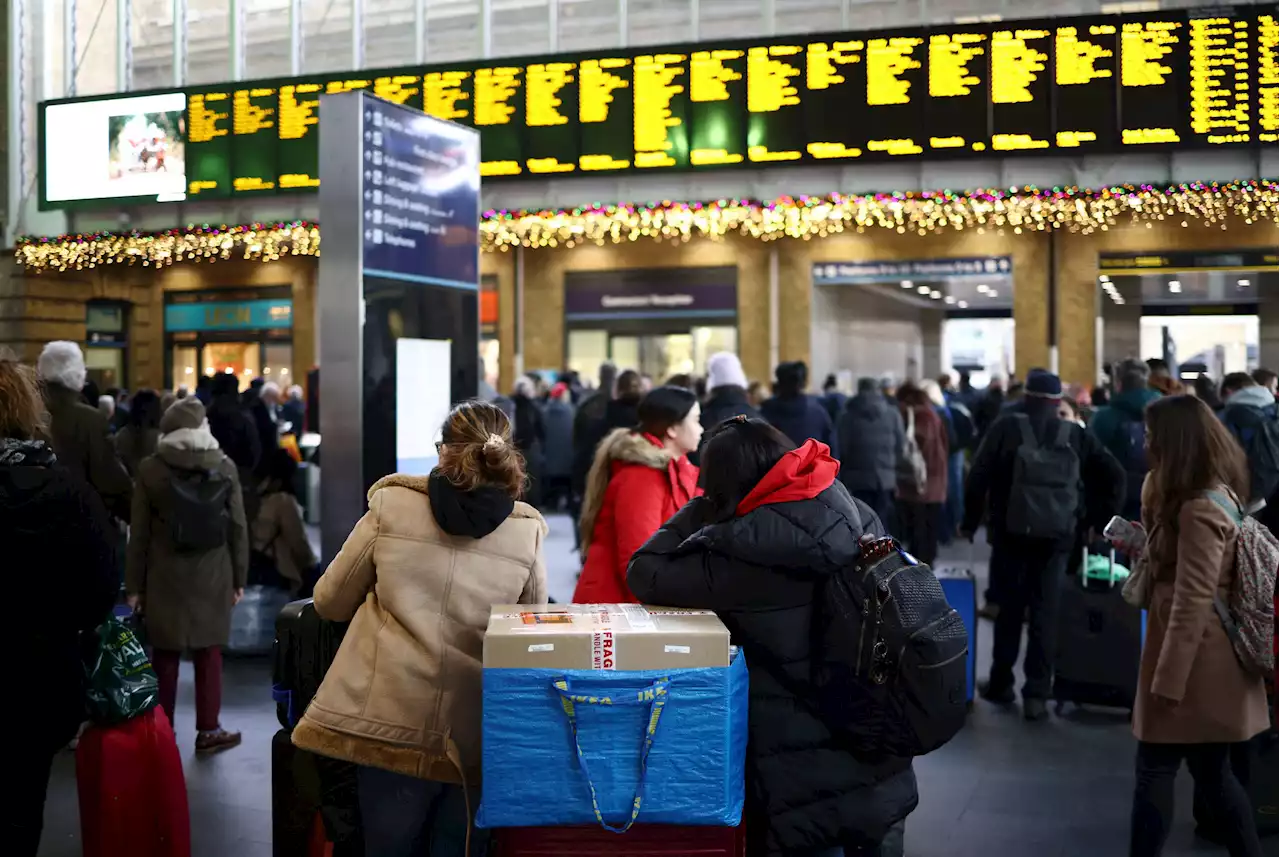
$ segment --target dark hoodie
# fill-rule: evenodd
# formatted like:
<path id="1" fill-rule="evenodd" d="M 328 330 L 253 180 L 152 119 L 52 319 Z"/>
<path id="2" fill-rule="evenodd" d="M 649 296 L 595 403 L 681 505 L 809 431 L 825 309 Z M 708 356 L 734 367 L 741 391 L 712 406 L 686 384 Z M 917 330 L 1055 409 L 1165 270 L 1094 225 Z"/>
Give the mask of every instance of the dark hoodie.
<path id="1" fill-rule="evenodd" d="M 495 531 L 513 512 L 515 501 L 505 491 L 491 486 L 481 486 L 471 491 L 463 491 L 441 476 L 434 474 L 428 479 L 428 494 L 433 515 L 440 528 L 451 535 L 480 539 Z"/>
<path id="2" fill-rule="evenodd" d="M 761 407 L 761 416 L 789 438 L 794 444 L 801 445 L 811 438 L 827 446 L 832 456 L 839 458 L 838 443 L 832 421 L 825 407 L 815 398 L 805 394 L 787 396 L 779 395 L 765 401 Z"/>
<path id="3" fill-rule="evenodd" d="M 51 753 L 72 738 L 82 718 L 82 668 L 78 635 L 99 625 L 108 615 L 120 584 L 114 534 L 105 508 L 97 493 L 58 464 L 52 451 L 42 443 L 0 438 L 0 539 L 13 586 L 20 586 L 24 606 L 6 613 L 6 634 L 21 646 L 21 661 L 17 667 L 22 701 L 4 705 L 0 726 L 16 740 L 30 742 L 31 750 Z"/>
<path id="4" fill-rule="evenodd" d="M 845 572 L 859 560 L 858 538 L 867 533 L 883 535 L 885 530 L 870 508 L 853 499 L 835 479 L 839 466 L 825 446 L 812 440 L 784 456 L 741 502 L 730 520 L 707 522 L 710 503 L 700 498 L 686 505 L 633 556 L 627 577 L 631 589 L 642 602 L 714 610 L 743 649 L 750 672 L 747 823 L 764 833 L 752 837 L 751 849 L 758 854 L 808 853 L 840 845 L 878 844 L 890 826 L 905 817 L 917 804 L 916 783 L 909 759 L 891 759 L 878 763 L 863 762 L 844 750 L 795 689 L 812 688 L 811 661 L 841 654 L 812 650 L 811 624 L 815 614 L 814 595 L 824 577 Z M 771 670 L 784 670 L 789 678 L 785 688 Z"/>

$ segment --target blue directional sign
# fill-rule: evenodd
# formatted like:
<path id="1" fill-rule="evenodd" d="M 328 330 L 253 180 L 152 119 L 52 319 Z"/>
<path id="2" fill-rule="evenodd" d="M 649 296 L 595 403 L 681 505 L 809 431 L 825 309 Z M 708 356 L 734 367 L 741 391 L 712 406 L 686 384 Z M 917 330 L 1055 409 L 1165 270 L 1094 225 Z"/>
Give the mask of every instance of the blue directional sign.
<path id="1" fill-rule="evenodd" d="M 480 138 L 477 131 L 369 96 L 364 97 L 361 160 L 363 172 L 363 266 L 365 275 L 478 290 L 478 238 L 480 206 Z"/>

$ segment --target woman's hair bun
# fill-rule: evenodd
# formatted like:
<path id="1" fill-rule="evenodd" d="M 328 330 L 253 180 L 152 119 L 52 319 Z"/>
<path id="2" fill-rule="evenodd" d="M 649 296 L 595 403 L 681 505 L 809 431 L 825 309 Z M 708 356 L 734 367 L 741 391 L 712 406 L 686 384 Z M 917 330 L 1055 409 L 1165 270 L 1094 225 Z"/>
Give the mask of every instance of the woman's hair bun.
<path id="1" fill-rule="evenodd" d="M 452 409 L 443 426 L 440 459 L 436 472 L 458 488 L 468 491 L 484 486 L 499 488 L 514 498 L 522 493 L 525 481 L 525 464 L 522 456 L 511 441 L 511 425 L 506 413 L 491 403 L 475 400 L 461 403 Z"/>

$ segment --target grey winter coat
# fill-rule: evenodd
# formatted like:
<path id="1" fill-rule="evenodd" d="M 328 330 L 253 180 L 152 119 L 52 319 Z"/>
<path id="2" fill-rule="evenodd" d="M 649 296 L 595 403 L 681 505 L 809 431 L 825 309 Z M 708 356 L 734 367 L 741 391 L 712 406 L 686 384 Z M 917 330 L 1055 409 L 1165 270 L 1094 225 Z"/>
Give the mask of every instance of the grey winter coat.
<path id="1" fill-rule="evenodd" d="M 245 587 L 248 572 L 249 542 L 237 467 L 220 449 L 206 426 L 199 429 L 183 429 L 161 436 L 156 454 L 140 462 L 134 492 L 126 572 L 126 593 L 140 596 L 150 643 L 157 649 L 180 651 L 227 645 L 229 635 L 234 590 Z M 179 555 L 172 542 L 165 514 L 174 468 L 214 470 L 232 483 L 227 498 L 230 523 L 227 545 L 201 554 Z"/>
<path id="2" fill-rule="evenodd" d="M 849 491 L 893 491 L 896 485 L 896 463 L 905 441 L 905 430 L 900 412 L 880 394 L 875 392 L 860 394 L 850 399 L 838 422 L 837 429 L 841 453 L 839 479 Z"/>
<path id="3" fill-rule="evenodd" d="M 542 419 L 545 433 L 543 475 L 549 478 L 567 478 L 571 475 L 574 461 L 574 446 L 573 427 L 575 415 L 573 406 L 565 402 L 552 399 L 543 408 Z"/>
<path id="4" fill-rule="evenodd" d="M 50 444 L 60 464 L 74 476 L 94 488 L 111 515 L 127 521 L 130 508 L 130 479 L 113 446 L 106 417 L 96 409 L 86 404 L 80 393 L 55 382 L 45 384 L 45 403 L 50 416 L 49 433 Z"/>

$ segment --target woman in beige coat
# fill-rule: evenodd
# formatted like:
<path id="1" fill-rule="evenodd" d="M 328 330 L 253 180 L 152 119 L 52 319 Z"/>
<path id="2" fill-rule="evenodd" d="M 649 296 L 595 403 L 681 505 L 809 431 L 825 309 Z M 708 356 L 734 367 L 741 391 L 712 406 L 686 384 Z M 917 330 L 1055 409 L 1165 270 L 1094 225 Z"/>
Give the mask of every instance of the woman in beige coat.
<path id="1" fill-rule="evenodd" d="M 463 857 L 469 833 L 470 798 L 480 778 L 481 688 L 482 647 L 492 604 L 544 603 L 546 588 L 542 546 L 547 527 L 537 510 L 517 500 L 525 480 L 523 462 L 512 442 L 509 418 L 495 405 L 474 401 L 455 406 L 443 428 L 439 463 L 428 478 L 395 473 L 380 480 L 369 490 L 369 508 L 314 589 L 315 608 L 324 619 L 352 622 L 335 660 L 292 738 L 297 747 L 356 763 L 366 857 L 407 857 L 428 851 L 434 857 Z M 487 846 L 478 830 L 471 837 L 471 854 L 485 854 Z"/>
<path id="2" fill-rule="evenodd" d="M 1174 781 L 1184 759 L 1203 798 L 1212 808 L 1232 857 L 1258 857 L 1262 854 L 1248 797 L 1228 767 L 1231 745 L 1248 740 L 1269 727 L 1263 679 L 1244 672 L 1212 603 L 1215 595 L 1226 601 L 1235 577 L 1236 524 L 1222 507 L 1206 495 L 1210 490 L 1241 498 L 1249 496 L 1243 451 L 1204 403 L 1191 396 L 1172 396 L 1152 403 L 1146 410 L 1147 443 L 1150 471 L 1144 487 L 1142 505 L 1146 536 L 1145 556 L 1152 582 L 1147 635 L 1142 656 L 1132 731 L 1139 740 L 1130 847 L 1130 857 L 1155 857 L 1160 854 L 1173 818 Z"/>

